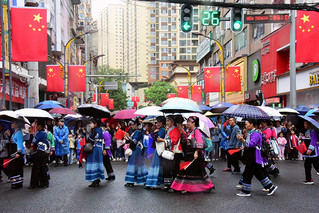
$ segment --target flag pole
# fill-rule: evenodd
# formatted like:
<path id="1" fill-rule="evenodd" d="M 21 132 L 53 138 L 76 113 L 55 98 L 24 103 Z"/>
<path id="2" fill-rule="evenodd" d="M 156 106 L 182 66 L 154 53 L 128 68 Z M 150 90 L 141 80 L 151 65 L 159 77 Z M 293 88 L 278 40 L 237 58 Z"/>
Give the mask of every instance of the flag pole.
<path id="1" fill-rule="evenodd" d="M 290 36 L 290 104 L 291 108 L 295 109 L 297 107 L 296 100 L 296 63 L 295 65 L 296 51 L 295 36 L 296 30 L 295 26 L 296 12 L 293 10 L 290 11 L 291 15 Z"/>
<path id="2" fill-rule="evenodd" d="M 2 60 L 2 86 L 3 104 L 3 109 L 5 106 L 5 92 L 6 94 L 5 88 L 6 90 L 5 81 L 5 49 L 4 32 L 3 14 L 3 2 L 4 1 L 0 0 L 1 14 L 0 12 L 1 30 L 1 42 Z"/>
<path id="3" fill-rule="evenodd" d="M 11 23 L 10 4 L 9 0 L 7 0 L 7 17 L 8 35 L 8 45 L 9 63 L 9 86 L 10 90 L 9 105 L 9 109 L 12 110 L 12 88 L 12 66 L 11 68 L 12 63 L 11 58 L 12 60 L 11 43 Z"/>

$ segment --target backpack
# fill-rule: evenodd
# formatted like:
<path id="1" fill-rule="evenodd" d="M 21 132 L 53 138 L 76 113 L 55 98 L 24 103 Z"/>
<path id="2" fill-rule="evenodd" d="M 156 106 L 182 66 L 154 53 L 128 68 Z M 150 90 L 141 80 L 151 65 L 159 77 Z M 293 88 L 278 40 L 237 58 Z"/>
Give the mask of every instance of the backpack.
<path id="1" fill-rule="evenodd" d="M 260 147 L 257 146 L 258 148 L 261 152 L 261 154 L 263 157 L 267 157 L 270 152 L 270 144 L 267 142 L 266 135 L 262 134 L 262 146 Z"/>
<path id="2" fill-rule="evenodd" d="M 213 145 L 212 140 L 208 137 L 206 135 L 203 131 L 199 129 L 201 133 L 202 138 L 205 151 L 210 152 L 213 150 Z"/>
<path id="3" fill-rule="evenodd" d="M 279 152 L 279 148 L 277 140 L 274 138 L 271 140 L 270 141 L 270 148 L 272 149 L 270 149 L 272 156 L 276 157 L 278 156 L 280 151 Z"/>

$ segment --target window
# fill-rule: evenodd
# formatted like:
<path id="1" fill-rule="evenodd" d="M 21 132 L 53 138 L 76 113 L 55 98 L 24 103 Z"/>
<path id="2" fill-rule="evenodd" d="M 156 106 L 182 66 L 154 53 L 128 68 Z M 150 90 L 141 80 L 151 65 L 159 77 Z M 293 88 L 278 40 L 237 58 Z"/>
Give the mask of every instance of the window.
<path id="1" fill-rule="evenodd" d="M 162 60 L 168 60 L 168 57 L 166 56 L 162 56 Z"/>
<path id="2" fill-rule="evenodd" d="M 161 18 L 161 22 L 167 22 L 169 20 L 166 18 Z"/>
<path id="3" fill-rule="evenodd" d="M 161 74 L 163 76 L 168 76 L 168 71 L 162 71 Z"/>
<path id="4" fill-rule="evenodd" d="M 264 36 L 265 30 L 265 25 L 263 24 L 253 24 L 253 32 L 252 30 L 253 35 L 252 36 L 254 40 L 257 40 L 263 36 Z"/>
<path id="5" fill-rule="evenodd" d="M 224 47 L 225 55 L 225 59 L 228 59 L 232 57 L 232 40 L 230 40 L 230 41 L 226 43 Z"/>
<path id="6" fill-rule="evenodd" d="M 151 60 L 151 64 L 156 64 L 156 60 Z"/>
<path id="7" fill-rule="evenodd" d="M 150 13 L 152 14 L 156 14 L 156 10 L 151 10 Z"/>
<path id="8" fill-rule="evenodd" d="M 173 14 L 176 14 L 176 10 L 171 10 L 172 15 Z"/>
<path id="9" fill-rule="evenodd" d="M 186 55 L 180 55 L 180 60 L 186 60 Z"/>
<path id="10" fill-rule="evenodd" d="M 161 30 L 167 30 L 168 29 L 167 25 L 161 25 Z"/>
<path id="11" fill-rule="evenodd" d="M 197 48 L 192 48 L 192 53 L 197 53 Z"/>
<path id="12" fill-rule="evenodd" d="M 176 25 L 172 25 L 172 30 L 176 30 Z"/>
<path id="13" fill-rule="evenodd" d="M 189 66 L 189 71 L 194 71 L 194 66 Z"/>
<path id="14" fill-rule="evenodd" d="M 167 38 L 167 33 L 161 33 L 161 37 L 163 38 Z"/>
<path id="15" fill-rule="evenodd" d="M 172 33 L 172 38 L 176 38 L 176 33 Z"/>
<path id="16" fill-rule="evenodd" d="M 167 14 L 167 10 L 161 10 L 161 14 Z"/>
<path id="17" fill-rule="evenodd" d="M 192 40 L 193 47 L 194 46 L 198 46 L 198 40 Z"/>
<path id="18" fill-rule="evenodd" d="M 198 9 L 194 9 L 194 15 L 198 15 Z"/>
<path id="19" fill-rule="evenodd" d="M 180 40 L 180 46 L 186 46 L 186 40 Z"/>
<path id="20" fill-rule="evenodd" d="M 151 57 L 156 57 L 156 54 L 155 53 L 151 53 Z"/>
<path id="21" fill-rule="evenodd" d="M 176 48 L 172 48 L 172 53 L 176 53 Z"/>
<path id="22" fill-rule="evenodd" d="M 216 51 L 213 55 L 214 65 L 215 67 L 220 61 L 218 56 L 219 52 L 218 50 L 217 53 Z"/>
<path id="23" fill-rule="evenodd" d="M 186 38 L 186 33 L 182 32 L 180 32 L 179 37 L 182 38 Z"/>
<path id="24" fill-rule="evenodd" d="M 150 3 L 151 8 L 152 7 L 156 7 L 156 3 Z"/>
<path id="25" fill-rule="evenodd" d="M 235 34 L 235 51 L 238 51 L 243 49 L 247 47 L 247 28 L 244 28 L 242 32 L 237 34 Z"/>
<path id="26" fill-rule="evenodd" d="M 152 36 L 156 36 L 156 32 L 155 31 L 151 31 L 150 35 Z"/>
<path id="27" fill-rule="evenodd" d="M 230 28 L 230 21 L 226 21 L 225 23 L 224 21 L 224 29 L 225 31 Z M 226 18 L 230 18 L 231 14 L 230 11 L 228 12 L 227 13 L 224 17 Z"/>
<path id="28" fill-rule="evenodd" d="M 168 41 L 161 41 L 161 45 L 168 45 Z"/>
<path id="29" fill-rule="evenodd" d="M 172 22 L 176 22 L 176 17 L 172 17 L 171 20 Z"/>
<path id="30" fill-rule="evenodd" d="M 171 58 L 172 60 L 176 60 L 176 56 L 172 56 Z"/>
<path id="31" fill-rule="evenodd" d="M 172 45 L 176 45 L 177 44 L 175 39 L 174 41 L 173 39 L 172 44 Z"/>
<path id="32" fill-rule="evenodd" d="M 186 48 L 180 48 L 180 53 L 186 53 Z"/>
<path id="33" fill-rule="evenodd" d="M 155 38 L 151 38 L 151 43 L 155 43 L 156 41 L 156 39 Z"/>
<path id="34" fill-rule="evenodd" d="M 198 28 L 198 25 L 196 24 L 194 25 L 193 26 L 193 30 L 196 30 L 197 32 Z"/>
<path id="35" fill-rule="evenodd" d="M 164 53 L 167 53 L 167 48 L 163 48 L 160 50 Z"/>
<path id="36" fill-rule="evenodd" d="M 168 66 L 168 64 L 164 63 L 162 63 L 161 66 L 161 68 L 167 68 Z"/>
<path id="37" fill-rule="evenodd" d="M 156 50 L 156 46 L 151 46 L 150 49 L 152 50 Z"/>
<path id="38" fill-rule="evenodd" d="M 155 21 L 157 19 L 154 17 L 150 17 L 150 21 Z"/>
<path id="39" fill-rule="evenodd" d="M 151 29 L 155 29 L 155 24 L 151 24 Z"/>

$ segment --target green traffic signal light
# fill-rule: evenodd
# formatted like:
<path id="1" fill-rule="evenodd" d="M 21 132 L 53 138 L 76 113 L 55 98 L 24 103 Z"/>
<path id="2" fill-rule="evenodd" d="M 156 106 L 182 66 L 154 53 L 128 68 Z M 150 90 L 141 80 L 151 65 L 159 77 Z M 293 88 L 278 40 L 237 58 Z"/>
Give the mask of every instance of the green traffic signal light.
<path id="1" fill-rule="evenodd" d="M 190 32 L 192 30 L 193 22 L 193 6 L 188 4 L 183 4 L 181 10 L 181 30 L 184 32 Z"/>
<path id="2" fill-rule="evenodd" d="M 231 30 L 232 32 L 237 33 L 241 32 L 243 29 L 243 22 L 244 18 L 243 9 L 241 8 L 232 8 L 231 11 L 231 15 L 230 19 L 231 23 Z"/>
<path id="3" fill-rule="evenodd" d="M 242 27 L 242 22 L 241 21 L 237 21 L 233 24 L 233 28 L 236 30 L 240 30 Z"/>

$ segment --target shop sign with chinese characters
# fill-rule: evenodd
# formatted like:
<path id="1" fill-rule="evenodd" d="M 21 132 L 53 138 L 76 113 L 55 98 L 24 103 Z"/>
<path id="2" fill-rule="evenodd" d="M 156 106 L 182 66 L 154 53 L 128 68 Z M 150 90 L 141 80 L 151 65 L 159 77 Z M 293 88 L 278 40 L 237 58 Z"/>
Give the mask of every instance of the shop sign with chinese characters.
<path id="1" fill-rule="evenodd" d="M 17 103 L 24 104 L 24 100 L 27 96 L 27 86 L 19 81 L 13 80 L 12 83 L 12 101 Z M 5 87 L 5 99 L 8 100 L 9 100 L 10 89 L 9 85 L 9 81 L 6 80 Z M 0 95 L 1 99 L 3 97 L 2 94 L 3 91 L 2 82 L 0 82 Z"/>
<path id="2" fill-rule="evenodd" d="M 261 78 L 261 84 L 264 85 L 271 82 L 275 82 L 276 78 L 276 70 L 275 70 L 273 71 L 272 71 L 268 73 L 262 73 Z"/>

